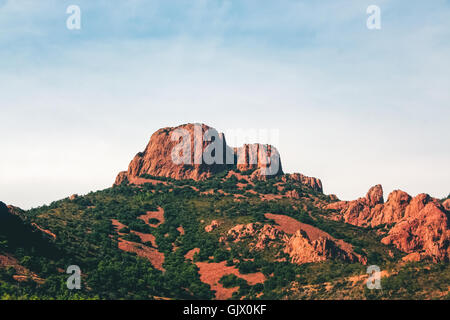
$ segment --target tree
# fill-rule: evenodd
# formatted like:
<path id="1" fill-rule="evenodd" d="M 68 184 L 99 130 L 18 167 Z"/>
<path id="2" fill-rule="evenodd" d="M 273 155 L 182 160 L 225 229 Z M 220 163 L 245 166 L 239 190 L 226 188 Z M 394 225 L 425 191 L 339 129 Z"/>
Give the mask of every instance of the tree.
<path id="1" fill-rule="evenodd" d="M 0 250 L 5 250 L 8 246 L 8 242 L 5 240 L 1 241 L 0 242 Z"/>

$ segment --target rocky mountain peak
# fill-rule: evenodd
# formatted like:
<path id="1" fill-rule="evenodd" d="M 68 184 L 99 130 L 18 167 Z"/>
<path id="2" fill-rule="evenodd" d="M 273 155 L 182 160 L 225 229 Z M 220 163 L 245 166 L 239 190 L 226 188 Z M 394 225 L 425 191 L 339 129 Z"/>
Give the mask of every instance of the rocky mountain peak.
<path id="1" fill-rule="evenodd" d="M 369 189 L 368 193 L 366 194 L 366 198 L 368 201 L 369 206 L 375 206 L 375 205 L 384 203 L 383 194 L 383 189 L 381 185 L 379 184 L 378 184 Z"/>
<path id="2" fill-rule="evenodd" d="M 130 163 L 127 171 L 122 172 L 117 176 L 115 184 L 120 184 L 125 181 L 131 182 L 143 175 L 166 177 L 180 180 L 185 179 L 202 180 L 229 168 L 235 168 L 242 171 L 255 170 L 258 176 L 275 176 L 283 173 L 279 154 L 274 146 L 259 144 L 246 145 L 236 148 L 232 148 L 227 145 L 224 134 L 205 124 L 194 124 L 190 123 L 174 127 L 170 127 L 159 129 L 152 135 L 148 144 L 143 152 L 139 152 Z"/>

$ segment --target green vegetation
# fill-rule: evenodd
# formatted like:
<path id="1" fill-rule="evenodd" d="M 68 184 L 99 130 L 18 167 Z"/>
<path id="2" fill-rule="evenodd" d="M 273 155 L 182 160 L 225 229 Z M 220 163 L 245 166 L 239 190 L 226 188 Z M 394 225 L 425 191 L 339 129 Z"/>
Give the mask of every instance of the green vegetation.
<path id="1" fill-rule="evenodd" d="M 329 201 L 328 197 L 307 187 L 288 182 L 282 191 L 277 190 L 280 177 L 257 182 L 253 185 L 233 177 L 225 179 L 229 171 L 225 171 L 205 181 L 177 180 L 146 175 L 141 177 L 165 182 L 157 184 L 146 183 L 140 186 L 123 185 L 88 194 L 73 200 L 65 199 L 20 214 L 22 220 L 16 221 L 14 230 L 0 229 L 0 254 L 11 254 L 25 267 L 42 278 L 42 282 L 29 279 L 19 283 L 12 277 L 17 273 L 14 269 L 0 268 L 0 298 L 7 299 L 152 299 L 158 297 L 177 299 L 212 299 L 214 294 L 209 285 L 202 282 L 195 261 L 226 262 L 228 266 L 236 266 L 241 274 L 261 272 L 268 278 L 264 283 L 251 286 L 244 279 L 228 274 L 219 281 L 227 288 L 239 287 L 232 299 L 331 298 L 343 298 L 345 293 L 359 298 L 376 299 L 404 297 L 413 298 L 427 297 L 424 286 L 441 293 L 446 291 L 444 283 L 450 283 L 448 265 L 425 263 L 399 269 L 396 263 L 403 254 L 392 248 L 382 245 L 376 229 L 365 229 L 327 219 L 328 212 L 315 207 L 314 200 Z M 255 222 L 274 223 L 263 216 L 267 212 L 287 215 L 318 228 L 351 244 L 356 252 L 367 258 L 369 264 L 378 264 L 382 269 L 399 273 L 382 281 L 383 292 L 365 291 L 363 283 L 356 287 L 349 284 L 348 278 L 365 274 L 365 266 L 337 261 L 298 265 L 280 260 L 287 255 L 274 248 L 269 247 L 262 251 L 251 251 L 245 241 L 231 244 L 229 249 L 218 239 L 234 225 Z M 141 243 L 140 237 L 131 231 L 152 234 L 155 238 L 158 251 L 164 254 L 164 272 L 157 269 L 146 259 L 118 249 L 118 237 L 151 248 L 151 242 Z M 81 290 L 68 290 L 66 286 L 67 275 L 65 271 L 69 265 L 79 265 L 83 273 Z M 164 223 L 155 228 L 137 217 L 154 210 L 164 208 Z M 301 197 L 297 200 L 285 198 L 271 201 L 264 201 L 250 191 L 262 194 L 282 194 L 295 189 Z M 56 234 L 56 240 L 28 228 L 33 223 Z M 214 219 L 221 221 L 221 225 L 211 233 L 205 232 L 204 227 Z M 183 256 L 195 247 L 201 249 L 192 262 Z M 114 218 L 127 227 L 120 228 L 121 237 L 111 222 Z M 149 224 L 158 224 L 160 220 L 150 219 Z M 245 196 L 237 201 L 234 194 L 240 194 Z M 179 230 L 181 225 L 185 231 L 183 236 Z M 243 188 L 238 188 L 237 183 L 245 184 Z M 202 193 L 212 190 L 211 194 Z"/>

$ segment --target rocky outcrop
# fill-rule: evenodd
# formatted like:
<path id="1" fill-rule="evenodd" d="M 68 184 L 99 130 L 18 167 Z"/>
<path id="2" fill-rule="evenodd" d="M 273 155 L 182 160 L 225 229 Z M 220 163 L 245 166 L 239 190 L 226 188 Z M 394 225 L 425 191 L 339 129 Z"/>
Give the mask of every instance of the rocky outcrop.
<path id="1" fill-rule="evenodd" d="M 369 189 L 365 197 L 352 201 L 343 201 L 335 202 L 327 206 L 328 209 L 332 209 L 341 211 L 343 220 L 348 223 L 359 226 L 365 226 L 369 225 L 373 218 L 371 209 L 383 204 L 383 190 L 381 185 L 377 185 Z"/>
<path id="2" fill-rule="evenodd" d="M 227 145 L 224 134 L 204 124 L 187 124 L 176 127 L 161 128 L 152 135 L 150 141 L 144 151 L 137 154 L 131 162 L 127 170 L 118 174 L 114 184 L 118 185 L 144 175 L 173 178 L 179 180 L 185 179 L 202 180 L 230 168 L 239 168 L 243 170 L 255 169 L 257 176 L 270 176 L 282 174 L 281 163 L 278 152 L 273 146 L 257 144 L 253 145 L 246 145 L 240 148 L 232 149 Z"/>
<path id="3" fill-rule="evenodd" d="M 331 238 L 323 237 L 313 240 L 308 237 L 307 233 L 300 230 L 298 230 L 293 236 L 288 239 L 284 250 L 291 258 L 291 262 L 298 264 L 319 262 L 331 259 L 337 259 L 352 262 L 358 261 L 358 257 L 352 253 L 344 250 L 334 241 Z"/>
<path id="4" fill-rule="evenodd" d="M 439 203 L 431 198 L 427 195 L 419 195 L 413 199 L 405 211 L 405 217 L 392 228 L 386 237 L 382 239 L 382 243 L 387 244 L 392 244 L 404 252 L 409 253 L 419 253 L 421 257 L 430 257 L 436 262 L 450 260 L 450 243 L 449 214 Z"/>
<path id="5" fill-rule="evenodd" d="M 382 186 L 379 184 L 369 189 L 368 193 L 366 195 L 365 199 L 367 203 L 370 207 L 373 207 L 377 205 L 378 204 L 382 204 L 384 203 L 383 192 Z"/>
<path id="6" fill-rule="evenodd" d="M 211 232 L 216 229 L 216 228 L 220 226 L 221 222 L 217 220 L 212 220 L 210 224 L 205 227 L 205 231 L 209 233 L 210 232 Z"/>
<path id="7" fill-rule="evenodd" d="M 417 252 L 413 252 L 413 253 L 407 255 L 402 258 L 402 261 L 409 262 L 417 262 L 421 260 L 422 258 L 421 254 Z"/>
<path id="8" fill-rule="evenodd" d="M 390 224 L 395 223 L 403 219 L 407 207 L 411 200 L 411 197 L 407 193 L 400 190 L 395 190 L 389 194 L 387 202 L 383 205 L 375 206 L 371 212 L 370 221 L 370 226 L 376 226 L 382 224 Z"/>
<path id="9" fill-rule="evenodd" d="M 230 229 L 224 236 L 219 239 L 220 242 L 238 242 L 246 240 L 250 240 L 250 248 L 256 250 L 263 250 L 270 246 L 280 246 L 281 241 L 288 239 L 285 233 L 272 226 L 267 224 L 257 223 L 250 223 L 245 225 L 237 225 Z"/>
<path id="10" fill-rule="evenodd" d="M 257 179 L 260 177 L 272 176 L 282 174 L 282 170 L 280 156 L 277 150 L 272 145 L 252 144 L 246 144 L 243 146 L 233 150 L 236 155 L 237 163 L 237 168 L 242 172 L 251 170 L 255 170 L 252 175 L 252 179 Z"/>
<path id="11" fill-rule="evenodd" d="M 214 172 L 219 172 L 225 170 L 226 166 L 222 159 L 222 164 L 218 163 L 211 165 L 203 164 L 203 153 L 210 143 L 203 140 L 203 133 L 211 128 L 205 125 L 186 124 L 175 128 L 166 128 L 160 129 L 152 135 L 148 144 L 144 151 L 137 154 L 131 162 L 126 172 L 120 172 L 117 178 L 115 184 L 120 184 L 124 181 L 128 180 L 132 177 L 138 177 L 145 174 L 155 176 L 165 177 L 177 179 L 190 179 L 199 180 L 209 177 Z M 219 139 L 218 143 L 222 143 L 223 148 L 222 153 L 225 149 L 225 145 L 223 135 L 218 135 Z"/>
<path id="12" fill-rule="evenodd" d="M 299 264 L 317 262 L 333 259 L 338 259 L 351 262 L 358 261 L 364 263 L 366 262 L 365 258 L 359 256 L 354 253 L 350 245 L 341 240 L 336 240 L 326 233 L 322 231 L 318 232 L 310 232 L 314 227 L 303 224 L 303 227 L 292 234 L 286 233 L 279 227 L 267 224 L 257 223 L 252 223 L 244 225 L 237 225 L 229 230 L 226 235 L 220 238 L 220 242 L 232 242 L 249 241 L 249 245 L 252 250 L 263 250 L 270 247 L 279 249 L 279 251 L 288 254 L 292 263 Z"/>
<path id="13" fill-rule="evenodd" d="M 290 182 L 299 183 L 303 185 L 307 186 L 313 189 L 314 190 L 322 193 L 323 192 L 323 188 L 321 180 L 317 178 L 312 177 L 308 177 L 300 173 L 294 173 L 292 174 L 286 174 L 282 177 L 282 181 L 285 182 Z"/>
<path id="14" fill-rule="evenodd" d="M 326 208 L 340 211 L 342 220 L 353 225 L 368 227 L 373 227 L 385 224 L 392 227 L 387 236 L 382 239 L 383 244 L 392 244 L 402 251 L 408 253 L 417 253 L 407 259 L 417 260 L 419 258 L 429 257 L 436 261 L 448 261 L 450 257 L 450 249 L 449 212 L 444 203 L 440 203 L 438 199 L 433 198 L 426 194 L 420 194 L 413 198 L 405 192 L 396 190 L 389 194 L 387 202 L 383 204 L 382 189 L 380 185 L 370 189 L 366 196 L 353 201 L 341 201 L 330 204 Z"/>

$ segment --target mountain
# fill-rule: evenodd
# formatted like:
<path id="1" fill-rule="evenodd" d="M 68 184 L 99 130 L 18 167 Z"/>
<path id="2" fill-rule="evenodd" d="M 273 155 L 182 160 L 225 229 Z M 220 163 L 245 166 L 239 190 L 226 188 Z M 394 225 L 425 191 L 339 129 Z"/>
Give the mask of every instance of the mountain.
<path id="1" fill-rule="evenodd" d="M 132 159 L 127 171 L 119 173 L 113 187 L 81 196 L 74 195 L 41 207 L 25 211 L 0 203 L 0 297 L 10 299 L 316 299 L 448 299 L 450 290 L 449 243 L 449 218 L 450 199 L 435 199 L 424 193 L 413 197 L 400 190 L 393 191 L 385 202 L 381 184 L 371 188 L 366 196 L 353 201 L 339 201 L 336 196 L 324 194 L 321 180 L 298 173 L 283 173 L 279 152 L 273 146 L 256 144 L 233 147 L 227 146 L 225 135 L 204 124 L 186 124 L 177 127 L 160 129 L 152 135 L 146 148 Z M 68 276 L 65 272 L 70 265 L 78 265 L 82 272 L 82 290 L 69 291 L 65 285 Z M 383 290 L 369 290 L 364 283 L 368 280 L 367 267 L 375 264 L 381 269 Z"/>

